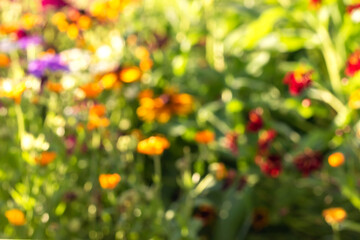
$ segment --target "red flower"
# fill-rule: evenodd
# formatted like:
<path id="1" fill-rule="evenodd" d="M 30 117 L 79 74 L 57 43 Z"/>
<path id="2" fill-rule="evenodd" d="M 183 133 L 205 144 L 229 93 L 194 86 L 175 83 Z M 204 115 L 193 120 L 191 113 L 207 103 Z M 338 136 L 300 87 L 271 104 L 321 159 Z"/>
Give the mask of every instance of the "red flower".
<path id="1" fill-rule="evenodd" d="M 310 8 L 312 9 L 316 9 L 320 7 L 321 5 L 321 0 L 310 0 L 309 5 Z"/>
<path id="2" fill-rule="evenodd" d="M 311 77 L 313 71 L 307 71 L 302 68 L 300 68 L 296 70 L 291 72 L 288 72 L 284 78 L 283 82 L 289 86 L 289 90 L 290 94 L 294 96 L 298 95 L 306 88 L 310 86 L 311 82 L 312 82 Z"/>
<path id="3" fill-rule="evenodd" d="M 261 133 L 260 138 L 259 136 L 258 144 L 260 151 L 264 151 L 265 150 L 269 147 L 271 143 L 277 135 L 277 132 L 275 130 L 271 129 L 269 130 L 267 130 Z"/>
<path id="4" fill-rule="evenodd" d="M 263 173 L 273 178 L 275 178 L 279 176 L 282 170 L 282 166 L 281 159 L 278 155 L 270 155 L 264 160 L 263 158 L 262 161 L 260 163 L 260 168 Z"/>
<path id="5" fill-rule="evenodd" d="M 263 126 L 263 122 L 260 112 L 256 110 L 251 110 L 249 113 L 249 121 L 247 125 L 247 130 L 251 132 L 255 132 L 259 131 L 262 127 Z"/>
<path id="6" fill-rule="evenodd" d="M 346 10 L 348 14 L 350 14 L 355 10 L 359 8 L 360 8 L 360 3 L 356 3 L 358 4 L 354 4 L 347 6 Z"/>
<path id="7" fill-rule="evenodd" d="M 308 150 L 304 153 L 295 157 L 294 162 L 295 166 L 297 167 L 299 171 L 303 173 L 304 176 L 307 176 L 312 172 L 322 167 L 322 154 L 318 152 L 315 152 L 311 150 Z"/>
<path id="8" fill-rule="evenodd" d="M 350 76 L 351 77 L 358 71 L 360 70 L 360 50 L 356 50 L 355 52 L 350 55 L 347 61 L 347 66 L 345 71 L 346 75 Z"/>
<path id="9" fill-rule="evenodd" d="M 231 133 L 227 133 L 225 139 L 225 146 L 229 149 L 230 149 L 234 156 L 238 154 L 238 148 L 237 144 L 238 134 L 234 132 L 229 132 Z"/>

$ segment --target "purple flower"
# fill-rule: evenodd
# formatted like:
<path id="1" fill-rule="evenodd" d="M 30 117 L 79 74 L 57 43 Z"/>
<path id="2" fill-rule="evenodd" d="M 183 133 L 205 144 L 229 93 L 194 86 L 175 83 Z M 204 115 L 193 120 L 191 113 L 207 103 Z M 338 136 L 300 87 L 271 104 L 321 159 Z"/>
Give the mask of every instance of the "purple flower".
<path id="1" fill-rule="evenodd" d="M 37 36 L 24 36 L 17 41 L 18 45 L 21 49 L 25 49 L 31 45 L 39 45 L 43 42 L 42 41 L 41 37 Z"/>
<path id="2" fill-rule="evenodd" d="M 67 72 L 68 68 L 61 60 L 60 56 L 58 55 L 52 55 L 48 54 L 39 59 L 32 61 L 28 64 L 28 72 L 33 75 L 39 78 L 40 78 L 45 75 L 46 70 L 53 71 L 63 70 Z"/>

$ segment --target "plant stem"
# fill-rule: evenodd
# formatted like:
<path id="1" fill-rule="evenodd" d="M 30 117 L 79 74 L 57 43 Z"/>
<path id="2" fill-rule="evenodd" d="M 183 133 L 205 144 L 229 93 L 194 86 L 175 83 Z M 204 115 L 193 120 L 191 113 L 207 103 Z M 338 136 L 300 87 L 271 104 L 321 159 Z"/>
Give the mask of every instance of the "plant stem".
<path id="1" fill-rule="evenodd" d="M 20 104 L 16 104 L 15 107 L 15 111 L 17 119 L 18 130 L 18 134 L 20 142 L 21 143 L 22 138 L 25 132 L 24 118 L 22 110 Z"/>
<path id="2" fill-rule="evenodd" d="M 159 199 L 161 199 L 161 166 L 160 155 L 155 155 L 153 156 L 154 164 L 154 181 L 156 193 L 158 194 Z"/>

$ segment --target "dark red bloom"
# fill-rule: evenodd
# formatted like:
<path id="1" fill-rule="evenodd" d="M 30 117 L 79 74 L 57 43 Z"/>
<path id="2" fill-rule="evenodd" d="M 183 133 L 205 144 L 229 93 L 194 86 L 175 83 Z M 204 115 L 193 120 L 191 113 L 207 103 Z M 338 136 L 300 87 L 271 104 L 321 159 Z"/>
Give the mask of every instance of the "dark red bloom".
<path id="1" fill-rule="evenodd" d="M 291 95 L 295 96 L 300 94 L 305 88 L 309 87 L 312 81 L 311 78 L 313 71 L 306 71 L 302 68 L 300 68 L 296 70 L 291 72 L 288 72 L 284 78 L 283 82 L 289 86 L 289 91 Z"/>
<path id="2" fill-rule="evenodd" d="M 258 146 L 261 152 L 265 150 L 269 147 L 271 143 L 277 135 L 277 132 L 275 130 L 271 129 L 270 129 L 261 133 L 261 134 L 258 141 Z"/>
<path id="3" fill-rule="evenodd" d="M 41 0 L 41 4 L 43 8 L 52 7 L 53 7 L 57 9 L 65 6 L 68 5 L 64 0 Z"/>
<path id="4" fill-rule="evenodd" d="M 216 214 L 215 210 L 211 205 L 205 204 L 196 208 L 195 211 L 194 217 L 198 219 L 202 222 L 204 226 L 211 224 L 215 219 L 216 218 Z"/>
<path id="5" fill-rule="evenodd" d="M 321 153 L 312 151 L 313 150 L 308 150 L 303 153 L 304 154 L 299 155 L 294 159 L 294 163 L 298 170 L 303 173 L 304 176 L 307 176 L 312 172 L 320 168 L 321 168 L 323 158 Z"/>
<path id="6" fill-rule="evenodd" d="M 247 130 L 251 132 L 256 132 L 260 130 L 261 129 L 263 125 L 263 121 L 260 113 L 256 110 L 251 110 L 249 113 L 249 121 L 247 125 Z"/>
<path id="7" fill-rule="evenodd" d="M 260 163 L 260 168 L 263 173 L 271 177 L 275 178 L 279 176 L 282 170 L 282 164 L 280 156 L 276 155 L 271 155 L 267 157 L 265 157 L 267 158 Z"/>
<path id="8" fill-rule="evenodd" d="M 358 71 L 360 70 L 360 50 L 356 50 L 355 52 L 350 55 L 347 61 L 347 64 L 345 72 L 346 74 L 347 75 L 351 77 Z"/>
<path id="9" fill-rule="evenodd" d="M 347 6 L 346 10 L 348 14 L 350 14 L 355 10 L 359 8 L 360 8 L 360 3 L 356 3 L 358 4 L 354 4 Z"/>
<path id="10" fill-rule="evenodd" d="M 67 152 L 68 155 L 71 155 L 75 149 L 77 141 L 77 140 L 76 136 L 72 135 L 65 137 L 65 145 Z"/>
<path id="11" fill-rule="evenodd" d="M 229 132 L 231 133 L 227 133 L 225 139 L 225 146 L 229 149 L 230 149 L 234 156 L 238 154 L 238 146 L 237 144 L 238 134 L 234 132 Z"/>

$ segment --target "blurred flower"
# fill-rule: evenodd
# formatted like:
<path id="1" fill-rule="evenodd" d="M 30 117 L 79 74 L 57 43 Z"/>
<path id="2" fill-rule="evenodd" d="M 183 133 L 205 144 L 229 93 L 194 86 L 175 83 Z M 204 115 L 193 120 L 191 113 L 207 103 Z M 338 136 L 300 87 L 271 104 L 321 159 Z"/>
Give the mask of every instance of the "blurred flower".
<path id="1" fill-rule="evenodd" d="M 261 133 L 259 138 L 258 141 L 258 146 L 260 150 L 260 151 L 264 151 L 264 150 L 268 149 L 271 143 L 277 135 L 277 132 L 274 130 L 272 128 Z"/>
<path id="2" fill-rule="evenodd" d="M 15 83 L 9 80 L 5 80 L 1 82 L 0 87 L 0 97 L 4 97 L 13 99 L 18 105 L 21 101 L 21 97 L 26 88 L 25 82 Z"/>
<path id="3" fill-rule="evenodd" d="M 226 134 L 225 139 L 225 144 L 226 148 L 230 149 L 231 152 L 235 155 L 239 154 L 238 153 L 238 144 L 237 146 L 238 134 L 235 132 L 230 132 Z"/>
<path id="4" fill-rule="evenodd" d="M 312 9 L 318 9 L 321 5 L 322 0 L 309 0 L 309 8 Z"/>
<path id="5" fill-rule="evenodd" d="M 4 68 L 9 67 L 10 63 L 10 59 L 6 54 L 0 53 L 0 68 Z"/>
<path id="6" fill-rule="evenodd" d="M 345 159 L 345 157 L 343 153 L 339 152 L 336 152 L 332 154 L 328 157 L 328 162 L 330 166 L 334 167 L 338 167 L 342 165 L 344 163 Z"/>
<path id="7" fill-rule="evenodd" d="M 360 89 L 356 89 L 358 90 L 353 91 L 350 96 L 348 104 L 350 108 L 355 109 L 359 109 L 360 107 Z"/>
<path id="8" fill-rule="evenodd" d="M 300 67 L 296 70 L 291 72 L 288 72 L 284 78 L 283 83 L 289 85 L 289 91 L 291 95 L 295 96 L 300 94 L 305 88 L 309 87 L 312 81 L 311 78 L 313 71 L 306 71 L 304 67 Z"/>
<path id="9" fill-rule="evenodd" d="M 18 46 L 22 49 L 25 49 L 31 46 L 38 45 L 42 44 L 43 41 L 41 37 L 37 36 L 25 36 L 21 38 L 17 41 Z"/>
<path id="10" fill-rule="evenodd" d="M 121 176 L 119 174 L 115 173 L 113 174 L 100 174 L 99 179 L 100 186 L 104 189 L 114 189 L 120 181 L 121 180 Z"/>
<path id="11" fill-rule="evenodd" d="M 12 210 L 7 210 L 5 213 L 5 217 L 8 219 L 9 223 L 16 226 L 20 226 L 25 224 L 26 222 L 25 216 L 23 212 L 21 210 L 17 209 L 10 209 Z"/>
<path id="12" fill-rule="evenodd" d="M 119 77 L 122 82 L 129 83 L 134 82 L 140 79 L 140 78 L 142 74 L 139 68 L 135 66 L 131 66 L 133 67 L 127 67 L 122 69 L 119 74 Z"/>
<path id="13" fill-rule="evenodd" d="M 222 180 L 227 177 L 227 170 L 225 164 L 220 162 L 221 163 L 214 163 L 210 165 L 210 169 L 213 173 L 214 172 L 216 179 L 220 181 L 221 180 Z"/>
<path id="14" fill-rule="evenodd" d="M 26 13 L 22 15 L 20 19 L 21 25 L 21 27 L 25 29 L 25 30 L 29 30 L 33 28 L 36 25 L 42 22 L 40 16 L 35 15 L 31 13 Z"/>
<path id="15" fill-rule="evenodd" d="M 210 224 L 214 221 L 216 217 L 216 213 L 214 208 L 210 205 L 208 204 L 204 204 L 202 205 L 201 205 L 195 209 L 194 218 L 199 219 L 205 227 L 206 226 Z"/>
<path id="16" fill-rule="evenodd" d="M 323 210 L 322 214 L 325 219 L 325 221 L 329 224 L 341 223 L 342 222 L 346 219 L 347 215 L 346 211 L 342 208 L 338 207 L 340 208 L 330 208 Z"/>
<path id="17" fill-rule="evenodd" d="M 35 158 L 35 162 L 40 165 L 43 166 L 45 166 L 52 162 L 53 162 L 57 155 L 55 152 L 42 152 L 40 156 L 40 157 Z"/>
<path id="18" fill-rule="evenodd" d="M 62 92 L 63 90 L 62 84 L 60 83 L 49 81 L 48 81 L 46 85 L 49 90 L 53 92 L 58 93 Z"/>
<path id="19" fill-rule="evenodd" d="M 318 152 L 315 152 L 311 150 L 306 150 L 304 153 L 295 157 L 294 162 L 295 166 L 297 167 L 299 171 L 303 173 L 304 176 L 307 176 L 312 172 L 322 167 L 322 154 Z"/>
<path id="20" fill-rule="evenodd" d="M 80 71 L 85 70 L 89 67 L 91 59 L 91 57 L 90 52 L 82 49 L 76 48 L 71 48 L 73 49 L 68 49 L 60 53 L 61 60 L 67 65 L 71 72 L 76 72 Z"/>
<path id="21" fill-rule="evenodd" d="M 354 76 L 356 72 L 358 72 L 360 69 L 360 50 L 358 49 L 350 55 L 347 61 L 346 65 L 345 74 L 349 76 L 350 77 Z"/>
<path id="22" fill-rule="evenodd" d="M 260 130 L 263 126 L 263 121 L 260 112 L 257 110 L 251 110 L 249 113 L 249 121 L 246 129 L 251 132 L 256 132 Z"/>
<path id="23" fill-rule="evenodd" d="M 64 0 L 41 0 L 41 5 L 43 8 L 47 8 L 52 7 L 57 9 L 68 5 Z"/>
<path id="24" fill-rule="evenodd" d="M 200 131 L 195 134 L 195 141 L 202 144 L 207 144 L 214 141 L 215 137 L 215 135 L 212 131 L 208 130 L 202 130 L 204 131 Z"/>
<path id="25" fill-rule="evenodd" d="M 347 12 L 350 16 L 352 21 L 358 23 L 360 22 L 360 3 L 355 3 L 357 4 L 354 4 L 347 6 L 346 10 Z"/>
<path id="26" fill-rule="evenodd" d="M 0 39 L 0 52 L 9 53 L 13 51 L 19 47 L 17 43 L 7 38 L 3 39 Z"/>
<path id="27" fill-rule="evenodd" d="M 267 175 L 273 178 L 275 178 L 279 176 L 282 170 L 282 164 L 280 156 L 276 155 L 264 156 L 266 157 L 257 155 L 255 160 L 258 165 L 259 165 L 262 172 Z"/>
<path id="28" fill-rule="evenodd" d="M 150 122 L 156 120 L 161 123 L 165 123 L 169 121 L 172 114 L 183 115 L 187 115 L 192 111 L 193 107 L 193 99 L 191 95 L 182 93 L 180 94 L 172 92 L 166 93 L 159 96 L 160 97 L 153 98 L 153 94 L 152 90 L 145 90 L 139 93 L 140 105 L 136 111 L 139 118 L 144 121 Z"/>
<path id="29" fill-rule="evenodd" d="M 118 79 L 116 74 L 114 73 L 108 73 L 104 75 L 100 78 L 100 80 L 99 81 L 101 85 L 104 89 L 110 89 L 115 86 L 115 83 L 116 85 Z"/>
<path id="30" fill-rule="evenodd" d="M 36 60 L 32 61 L 28 64 L 28 72 L 33 75 L 39 78 L 40 78 L 46 74 L 46 71 L 51 71 L 51 72 L 60 70 L 67 71 L 68 67 L 61 61 L 61 59 L 59 55 L 49 54 L 45 54 L 40 58 Z"/>
<path id="31" fill-rule="evenodd" d="M 106 127 L 110 125 L 110 122 L 108 118 L 104 117 L 106 110 L 105 105 L 99 104 L 95 104 L 97 105 L 94 105 L 90 108 L 89 113 L 88 119 L 89 121 L 87 125 L 87 129 L 90 130 L 101 127 Z"/>
<path id="32" fill-rule="evenodd" d="M 77 139 L 75 135 L 70 135 L 65 138 L 65 145 L 67 152 L 67 154 L 72 154 L 75 149 L 77 141 Z"/>
<path id="33" fill-rule="evenodd" d="M 90 83 L 80 86 L 80 89 L 84 92 L 86 97 L 89 98 L 95 98 L 100 95 L 100 94 L 103 90 L 103 89 L 98 82 L 93 82 L 91 83 Z"/>
<path id="34" fill-rule="evenodd" d="M 166 138 L 158 136 L 152 136 L 139 142 L 137 146 L 137 151 L 140 153 L 150 155 L 158 155 L 162 154 L 165 149 L 169 148 L 170 144 L 168 140 Z"/>
<path id="35" fill-rule="evenodd" d="M 75 192 L 69 191 L 70 192 L 66 192 L 63 197 L 63 200 L 66 202 L 71 202 L 77 199 L 77 194 Z"/>
<path id="36" fill-rule="evenodd" d="M 253 213 L 252 226 L 255 230 L 260 230 L 267 226 L 269 223 L 269 212 L 266 208 L 262 207 L 257 207 L 259 208 L 255 208 Z"/>

